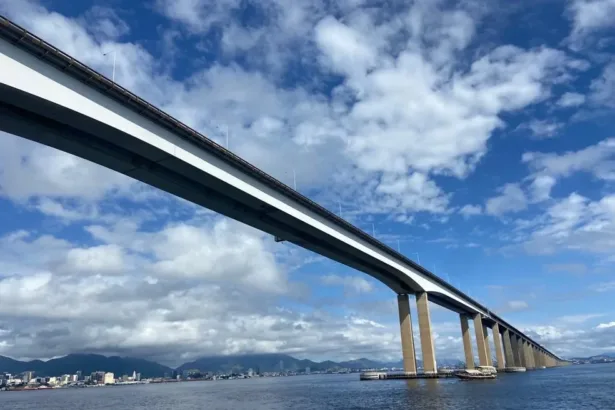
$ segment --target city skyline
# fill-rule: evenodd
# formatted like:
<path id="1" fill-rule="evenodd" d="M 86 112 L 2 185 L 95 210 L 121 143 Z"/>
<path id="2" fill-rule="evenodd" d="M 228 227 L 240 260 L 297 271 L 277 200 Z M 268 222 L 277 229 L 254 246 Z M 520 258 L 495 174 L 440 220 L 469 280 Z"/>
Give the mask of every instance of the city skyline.
<path id="1" fill-rule="evenodd" d="M 204 1 L 152 2 L 153 7 L 128 10 L 91 5 L 0 1 L 0 12 L 155 104 L 417 262 L 492 309 L 564 358 L 614 352 L 612 248 L 615 244 L 614 128 L 608 117 L 615 105 L 615 64 L 607 62 L 615 53 L 611 45 L 597 44 L 592 34 L 612 31 L 611 23 L 587 17 L 586 0 L 568 1 L 551 19 L 553 30 L 513 35 L 512 25 L 533 17 L 527 9 L 476 7 L 474 3 L 432 9 L 428 1 L 378 13 L 347 1 L 336 11 L 309 0 L 290 6 L 271 0 L 272 9 L 246 8 L 228 0 L 228 12 Z M 62 356 L 78 349 L 168 361 L 174 356 L 186 361 L 208 354 L 283 352 L 307 359 L 370 357 L 395 361 L 401 356 L 395 295 L 376 280 L 222 217 L 70 155 L 4 134 L 0 136 L 0 211 L 6 223 L 0 229 L 0 355 L 29 358 Z M 431 304 L 436 357 L 464 358 L 457 316 Z M 477 31 L 501 30 L 479 41 Z M 296 58 L 293 49 L 303 50 L 306 60 Z M 411 19 L 423 15 L 424 27 Z"/>

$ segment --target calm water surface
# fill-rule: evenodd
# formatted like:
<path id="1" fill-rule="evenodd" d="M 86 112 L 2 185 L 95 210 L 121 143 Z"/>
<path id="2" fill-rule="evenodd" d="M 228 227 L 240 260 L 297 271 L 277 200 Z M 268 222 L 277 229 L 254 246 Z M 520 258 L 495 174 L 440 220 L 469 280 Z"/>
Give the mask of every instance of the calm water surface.
<path id="1" fill-rule="evenodd" d="M 519 374 L 502 374 L 495 381 L 465 382 L 454 379 L 407 381 L 400 380 L 382 381 L 358 381 L 358 375 L 321 375 L 224 381 L 150 385 L 26 392 L 0 392 L 0 410 L 61 410 L 79 408 L 93 410 L 128 410 L 145 409 L 149 410 L 238 409 L 420 409 L 425 410 L 456 409 L 470 410 L 517 409 L 548 410 L 589 409 L 615 409 L 615 364 L 577 366 L 555 369 L 548 369 Z"/>

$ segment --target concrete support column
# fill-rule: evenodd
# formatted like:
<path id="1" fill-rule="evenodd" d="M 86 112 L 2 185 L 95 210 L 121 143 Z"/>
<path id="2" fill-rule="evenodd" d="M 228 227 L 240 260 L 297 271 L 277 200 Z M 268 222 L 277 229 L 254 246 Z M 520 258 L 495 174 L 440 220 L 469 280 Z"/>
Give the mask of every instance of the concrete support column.
<path id="1" fill-rule="evenodd" d="M 403 362 L 405 372 L 416 374 L 417 369 L 416 366 L 416 357 L 413 337 L 412 322 L 410 311 L 409 299 L 407 294 L 401 294 L 397 296 L 398 304 L 400 326 Z"/>
<path id="2" fill-rule="evenodd" d="M 485 346 L 486 355 L 487 359 L 487 363 L 488 367 L 493 365 L 489 341 L 489 328 L 485 325 L 483 325 L 483 331 Z"/>
<path id="3" fill-rule="evenodd" d="M 492 329 L 494 341 L 496 357 L 497 361 L 497 369 L 503 370 L 505 367 L 504 355 L 502 349 L 502 344 L 501 340 L 499 327 L 498 323 L 495 323 Z"/>
<path id="4" fill-rule="evenodd" d="M 485 345 L 485 339 L 483 331 L 482 319 L 480 314 L 475 314 L 473 318 L 476 339 L 478 352 L 479 362 L 479 366 L 487 366 L 488 364 L 487 355 L 487 351 Z"/>
<path id="5" fill-rule="evenodd" d="M 515 363 L 513 351 L 511 341 L 511 336 L 510 331 L 506 328 L 504 328 L 503 331 L 504 353 L 505 353 L 506 367 L 515 367 Z"/>
<path id="6" fill-rule="evenodd" d="M 536 368 L 540 368 L 542 366 L 540 362 L 540 355 L 538 350 L 535 346 L 534 348 L 533 346 L 532 351 L 534 359 L 534 363 Z"/>
<path id="7" fill-rule="evenodd" d="M 521 336 L 520 335 L 517 339 L 519 355 L 520 363 L 521 368 L 522 367 L 526 367 L 527 369 L 527 362 L 524 348 L 525 342 Z"/>
<path id="8" fill-rule="evenodd" d="M 431 373 L 429 374 L 437 373 L 437 369 L 432 335 L 428 302 L 428 296 L 426 292 L 421 292 L 416 294 L 417 307 L 418 311 L 419 327 L 423 360 L 423 368 L 425 373 Z"/>
<path id="9" fill-rule="evenodd" d="M 531 346 L 529 342 L 525 342 L 525 350 L 524 348 L 526 363 L 526 368 L 531 369 L 535 367 L 533 363 L 533 356 L 531 353 Z"/>
<path id="10" fill-rule="evenodd" d="M 514 351 L 515 357 L 515 366 L 519 367 L 523 367 L 524 366 L 523 359 L 523 353 L 521 350 L 521 339 L 516 335 L 512 335 L 513 353 Z"/>
<path id="11" fill-rule="evenodd" d="M 468 320 L 467 316 L 460 314 L 460 319 L 462 336 L 466 366 L 467 369 L 474 369 L 475 367 L 474 362 L 474 358 L 472 350 L 471 336 L 470 336 Z"/>

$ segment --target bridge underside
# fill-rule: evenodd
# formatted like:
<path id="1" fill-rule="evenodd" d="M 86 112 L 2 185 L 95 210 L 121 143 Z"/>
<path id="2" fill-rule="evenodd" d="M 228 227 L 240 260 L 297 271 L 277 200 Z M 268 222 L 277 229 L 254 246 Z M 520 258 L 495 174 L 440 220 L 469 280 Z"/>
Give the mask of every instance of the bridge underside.
<path id="1" fill-rule="evenodd" d="M 349 245 L 324 234 L 308 224 L 299 225 L 297 220 L 265 203 L 256 200 L 230 184 L 226 184 L 194 167 L 156 148 L 91 118 L 22 91 L 0 84 L 0 130 L 79 156 L 241 222 L 370 275 L 383 283 L 397 293 L 410 293 L 422 290 L 410 277 L 393 273 L 388 265 L 365 260 Z"/>

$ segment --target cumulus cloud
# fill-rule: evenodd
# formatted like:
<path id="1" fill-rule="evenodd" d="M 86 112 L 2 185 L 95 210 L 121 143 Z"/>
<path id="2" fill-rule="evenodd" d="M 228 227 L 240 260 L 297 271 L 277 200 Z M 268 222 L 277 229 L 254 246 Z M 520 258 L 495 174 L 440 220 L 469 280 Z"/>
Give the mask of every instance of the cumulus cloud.
<path id="1" fill-rule="evenodd" d="M 556 104 L 561 107 L 567 108 L 572 107 L 576 107 L 582 105 L 586 99 L 585 95 L 579 93 L 571 92 L 566 92 L 559 99 Z"/>
<path id="2" fill-rule="evenodd" d="M 358 293 L 370 293 L 373 289 L 373 285 L 367 280 L 361 277 L 349 276 L 342 276 L 336 275 L 330 274 L 332 275 L 325 275 L 321 277 L 321 281 L 324 285 L 337 286 L 342 286 L 347 289 L 353 292 Z"/>
<path id="3" fill-rule="evenodd" d="M 473 216 L 482 214 L 483 210 L 482 206 L 478 205 L 464 205 L 459 211 L 459 213 L 465 217 Z"/>
<path id="4" fill-rule="evenodd" d="M 491 215 L 499 216 L 511 212 L 518 212 L 527 208 L 528 199 L 523 191 L 518 184 L 507 184 L 500 189 L 501 195 L 488 199 L 485 206 L 486 212 Z"/>
<path id="5" fill-rule="evenodd" d="M 609 107 L 615 108 L 615 62 L 605 66 L 602 75 L 592 81 L 590 88 L 592 92 L 590 96 L 592 102 Z"/>
<path id="6" fill-rule="evenodd" d="M 534 138 L 541 139 L 550 138 L 555 137 L 565 124 L 556 121 L 550 120 L 542 120 L 534 119 L 529 122 L 526 126 L 529 130 Z"/>
<path id="7" fill-rule="evenodd" d="M 569 13 L 571 17 L 573 25 L 573 29 L 570 37 L 575 47 L 579 47 L 585 39 L 585 37 L 589 36 L 604 29 L 615 26 L 611 17 L 615 12 L 615 0 L 571 0 L 569 7 Z"/>
<path id="8" fill-rule="evenodd" d="M 567 197 L 559 200 L 547 208 L 544 215 L 536 218 L 529 223 L 519 223 L 518 230 L 523 233 L 522 237 L 524 247 L 529 253 L 550 254 L 562 250 L 608 255 L 611 248 L 615 243 L 615 196 L 608 195 L 597 201 L 592 201 L 578 194 L 574 193 Z"/>

